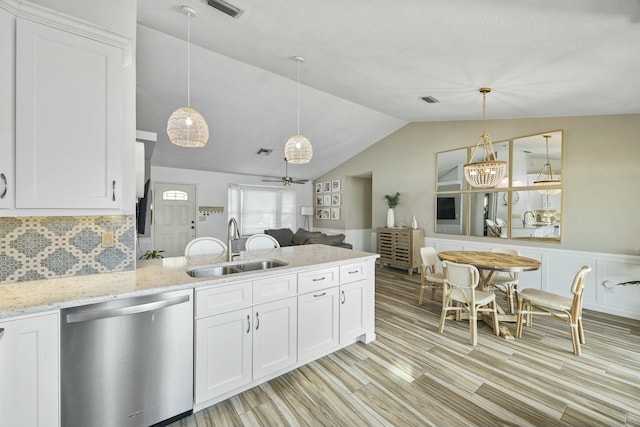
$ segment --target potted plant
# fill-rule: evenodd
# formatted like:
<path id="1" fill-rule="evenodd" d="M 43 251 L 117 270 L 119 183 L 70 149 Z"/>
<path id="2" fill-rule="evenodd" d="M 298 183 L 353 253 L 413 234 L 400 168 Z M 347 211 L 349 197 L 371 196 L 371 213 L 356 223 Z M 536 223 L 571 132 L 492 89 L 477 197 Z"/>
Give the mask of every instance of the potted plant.
<path id="1" fill-rule="evenodd" d="M 387 218 L 387 227 L 390 228 L 394 226 L 395 222 L 394 212 L 394 208 L 399 204 L 400 193 L 396 191 L 395 195 L 385 195 L 384 197 L 386 200 L 388 205 Z"/>
<path id="2" fill-rule="evenodd" d="M 141 257 L 141 259 L 158 259 L 163 258 L 165 257 L 161 254 L 166 251 L 162 250 L 159 250 L 155 249 L 153 250 L 149 250 L 144 253 Z"/>

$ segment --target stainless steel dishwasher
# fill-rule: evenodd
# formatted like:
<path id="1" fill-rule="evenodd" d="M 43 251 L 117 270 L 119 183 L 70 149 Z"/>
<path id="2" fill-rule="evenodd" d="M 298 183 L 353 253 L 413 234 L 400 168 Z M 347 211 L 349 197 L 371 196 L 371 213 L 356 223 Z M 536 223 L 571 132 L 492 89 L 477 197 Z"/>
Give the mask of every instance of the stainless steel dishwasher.
<path id="1" fill-rule="evenodd" d="M 192 290 L 182 290 L 137 297 L 120 299 L 62 310 L 61 323 L 62 358 L 61 362 L 62 427 L 146 427 L 185 416 L 192 412 L 193 392 L 193 311 Z"/>

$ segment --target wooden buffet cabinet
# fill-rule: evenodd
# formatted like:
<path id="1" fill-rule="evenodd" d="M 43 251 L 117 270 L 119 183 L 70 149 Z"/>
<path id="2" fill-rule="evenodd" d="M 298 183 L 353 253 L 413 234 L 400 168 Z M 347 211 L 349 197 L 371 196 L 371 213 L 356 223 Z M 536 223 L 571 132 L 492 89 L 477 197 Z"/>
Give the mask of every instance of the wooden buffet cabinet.
<path id="1" fill-rule="evenodd" d="M 424 230 L 420 229 L 400 228 L 377 228 L 377 252 L 380 256 L 378 261 L 382 267 L 385 264 L 391 264 L 406 267 L 411 276 L 414 268 L 419 269 L 421 264 L 419 249 L 424 245 Z"/>

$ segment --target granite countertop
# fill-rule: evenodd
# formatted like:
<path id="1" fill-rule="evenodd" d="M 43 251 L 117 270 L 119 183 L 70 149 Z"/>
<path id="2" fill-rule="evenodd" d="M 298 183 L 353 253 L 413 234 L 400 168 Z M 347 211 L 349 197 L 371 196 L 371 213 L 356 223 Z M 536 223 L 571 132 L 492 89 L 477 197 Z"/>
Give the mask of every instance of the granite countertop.
<path id="1" fill-rule="evenodd" d="M 298 272 L 327 265 L 347 264 L 358 259 L 378 258 L 377 254 L 324 245 L 314 244 L 240 253 L 233 261 L 275 259 L 285 262 L 288 266 L 253 272 L 239 273 L 216 277 L 196 278 L 187 275 L 185 270 L 226 262 L 226 255 L 212 257 L 204 256 L 187 260 L 185 257 L 178 257 L 150 260 L 138 260 L 136 270 L 2 284 L 0 284 L 0 319 L 17 315 L 28 314 L 106 301 L 112 299 L 149 294 L 165 291 L 224 284 L 236 280 L 250 280 L 260 277 Z"/>

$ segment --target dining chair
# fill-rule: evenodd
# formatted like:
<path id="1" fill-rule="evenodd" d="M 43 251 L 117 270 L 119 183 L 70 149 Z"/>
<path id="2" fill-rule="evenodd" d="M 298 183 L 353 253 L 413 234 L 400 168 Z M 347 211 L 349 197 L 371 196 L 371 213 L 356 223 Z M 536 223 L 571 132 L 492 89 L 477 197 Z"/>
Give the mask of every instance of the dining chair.
<path id="1" fill-rule="evenodd" d="M 259 250 L 279 248 L 280 246 L 279 242 L 273 237 L 269 235 L 261 233 L 259 233 L 250 236 L 245 243 L 245 247 L 247 251 L 255 250 Z"/>
<path id="2" fill-rule="evenodd" d="M 497 306 L 494 293 L 492 292 L 477 290 L 480 275 L 478 269 L 472 265 L 443 261 L 442 266 L 444 275 L 443 288 L 443 300 L 442 311 L 439 328 L 439 332 L 443 333 L 446 317 L 449 311 L 456 311 L 456 320 L 460 320 L 461 311 L 466 310 L 469 314 L 470 336 L 470 345 L 477 346 L 477 316 L 479 312 L 486 312 L 491 313 L 493 322 L 493 327 L 495 335 L 499 335 L 499 328 L 497 314 Z"/>
<path id="3" fill-rule="evenodd" d="M 484 219 L 487 226 L 487 235 L 490 237 L 501 237 L 502 235 L 502 231 L 501 227 L 499 227 L 497 223 L 492 220 L 488 219 Z"/>
<path id="4" fill-rule="evenodd" d="M 421 288 L 419 296 L 418 304 L 421 305 L 423 304 L 425 290 L 429 288 L 431 289 L 431 299 L 435 300 L 436 289 L 442 286 L 444 278 L 442 272 L 436 272 L 436 268 L 438 261 L 437 253 L 434 247 L 420 247 L 421 265 Z"/>
<path id="5" fill-rule="evenodd" d="M 516 329 L 516 337 L 521 339 L 524 317 L 526 314 L 526 323 L 528 327 L 532 326 L 532 315 L 541 315 L 550 316 L 566 322 L 570 324 L 570 328 L 574 354 L 581 355 L 581 351 L 580 344 L 584 344 L 585 340 L 582 322 L 582 308 L 585 276 L 591 271 L 591 266 L 585 265 L 576 274 L 571 284 L 570 291 L 573 297 L 571 298 L 538 289 L 528 288 L 520 291 L 518 309 Z"/>
<path id="6" fill-rule="evenodd" d="M 518 272 L 496 272 L 492 277 L 490 283 L 485 283 L 485 286 L 492 286 L 501 289 L 506 295 L 509 313 L 515 314 L 515 309 L 517 305 L 517 300 Z M 508 254 L 517 256 L 521 256 L 519 250 L 508 248 L 497 248 L 490 248 L 490 252 Z"/>
<path id="7" fill-rule="evenodd" d="M 213 237 L 200 237 L 202 238 L 197 238 L 190 241 L 185 248 L 185 256 L 187 258 L 200 255 L 216 255 L 225 253 L 227 250 L 225 243 L 218 239 Z"/>

